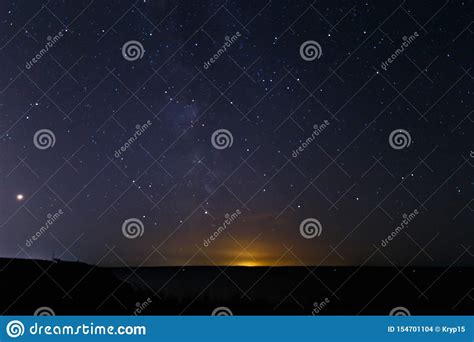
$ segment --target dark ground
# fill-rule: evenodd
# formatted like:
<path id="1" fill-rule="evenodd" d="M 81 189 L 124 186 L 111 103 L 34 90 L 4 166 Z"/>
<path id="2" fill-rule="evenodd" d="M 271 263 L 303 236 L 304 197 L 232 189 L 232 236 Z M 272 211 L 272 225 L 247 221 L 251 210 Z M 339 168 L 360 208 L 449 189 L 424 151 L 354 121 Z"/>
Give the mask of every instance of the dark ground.
<path id="1" fill-rule="evenodd" d="M 57 315 L 133 315 L 141 307 L 141 315 L 209 315 L 217 307 L 227 307 L 236 315 L 311 315 L 314 308 L 320 308 L 318 315 L 387 315 L 395 307 L 405 307 L 414 315 L 474 315 L 473 292 L 474 268 L 419 268 L 407 267 L 400 273 L 396 268 L 368 267 L 321 267 L 311 273 L 307 267 L 232 267 L 228 268 L 206 267 L 163 267 L 134 269 L 116 268 L 100 268 L 81 263 L 0 259 L 0 306 L 3 315 L 30 315 L 39 307 L 46 306 L 52 308 Z"/>

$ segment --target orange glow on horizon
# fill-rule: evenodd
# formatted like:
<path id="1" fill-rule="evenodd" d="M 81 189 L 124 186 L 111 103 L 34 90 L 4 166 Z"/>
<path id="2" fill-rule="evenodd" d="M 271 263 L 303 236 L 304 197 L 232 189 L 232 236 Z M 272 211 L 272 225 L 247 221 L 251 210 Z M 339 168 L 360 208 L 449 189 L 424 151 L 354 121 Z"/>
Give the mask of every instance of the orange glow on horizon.
<path id="1" fill-rule="evenodd" d="M 266 266 L 263 264 L 261 264 L 256 261 L 243 261 L 241 262 L 236 262 L 231 265 L 232 266 L 236 266 L 251 267 L 262 266 Z"/>

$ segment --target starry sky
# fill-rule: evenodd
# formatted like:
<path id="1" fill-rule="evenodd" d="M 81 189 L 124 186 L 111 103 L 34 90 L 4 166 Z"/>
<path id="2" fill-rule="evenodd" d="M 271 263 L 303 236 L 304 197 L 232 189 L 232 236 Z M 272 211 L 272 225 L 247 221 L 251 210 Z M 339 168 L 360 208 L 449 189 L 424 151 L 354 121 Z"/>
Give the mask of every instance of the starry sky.
<path id="1" fill-rule="evenodd" d="M 473 2 L 465 1 L 166 1 L 25 0 L 0 2 L 0 257 L 77 260 L 104 266 L 212 265 L 386 265 L 474 265 L 472 258 L 474 194 L 473 95 Z M 308 218 L 317 234 L 302 231 L 301 223 Z M 405 217 L 412 213 L 410 222 L 396 232 Z M 390 138 L 392 131 L 401 139 L 396 146 Z"/>

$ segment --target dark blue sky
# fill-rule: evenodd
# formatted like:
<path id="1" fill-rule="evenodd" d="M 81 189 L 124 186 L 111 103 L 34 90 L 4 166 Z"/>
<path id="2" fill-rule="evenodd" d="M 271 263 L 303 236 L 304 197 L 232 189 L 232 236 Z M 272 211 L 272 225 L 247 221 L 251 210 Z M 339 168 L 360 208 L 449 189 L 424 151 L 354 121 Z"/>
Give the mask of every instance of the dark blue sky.
<path id="1" fill-rule="evenodd" d="M 2 257 L 59 258 L 114 266 L 203 264 L 260 265 L 473 265 L 472 252 L 473 192 L 473 61 L 472 3 L 459 1 L 409 1 L 405 2 L 311 1 L 224 1 L 184 2 L 158 1 L 50 1 L 45 2 L 3 1 L 0 5 L 0 204 L 0 251 Z M 407 139 L 395 148 L 388 142 L 392 132 Z M 317 56 L 300 54 L 304 43 L 316 46 Z M 308 217 L 316 232 L 299 227 Z M 220 136 L 224 146 L 213 146 L 212 136 Z M 128 41 L 138 54 L 123 47 Z M 405 215 L 412 215 L 401 227 Z"/>

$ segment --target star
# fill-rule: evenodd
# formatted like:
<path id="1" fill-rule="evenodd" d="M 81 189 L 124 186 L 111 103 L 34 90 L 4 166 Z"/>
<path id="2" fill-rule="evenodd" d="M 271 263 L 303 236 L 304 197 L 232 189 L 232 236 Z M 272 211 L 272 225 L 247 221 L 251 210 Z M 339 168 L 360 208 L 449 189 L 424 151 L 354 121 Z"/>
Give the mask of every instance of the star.
<path id="1" fill-rule="evenodd" d="M 17 201 L 22 201 L 24 199 L 24 195 L 22 194 L 17 194 L 16 197 Z"/>

